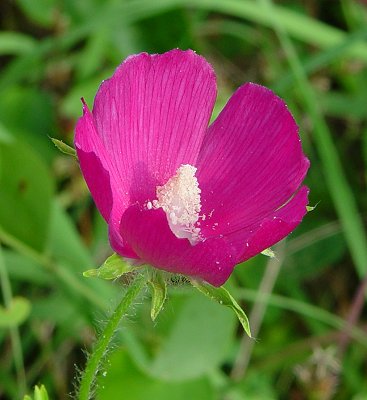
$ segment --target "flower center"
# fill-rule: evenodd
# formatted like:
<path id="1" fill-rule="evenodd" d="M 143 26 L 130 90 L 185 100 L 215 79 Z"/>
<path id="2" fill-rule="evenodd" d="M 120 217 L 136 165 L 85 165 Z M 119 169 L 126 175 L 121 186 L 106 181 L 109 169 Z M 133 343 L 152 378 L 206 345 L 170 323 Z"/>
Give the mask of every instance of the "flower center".
<path id="1" fill-rule="evenodd" d="M 201 191 L 195 174 L 197 170 L 194 166 L 187 164 L 181 166 L 177 169 L 176 174 L 172 177 L 162 186 L 158 186 L 156 190 L 157 200 L 153 201 L 154 208 L 161 208 L 165 211 L 170 228 L 177 238 L 185 238 L 189 240 L 192 246 L 201 240 L 200 228 L 195 226 L 198 221 L 201 208 L 201 200 L 200 195 Z"/>

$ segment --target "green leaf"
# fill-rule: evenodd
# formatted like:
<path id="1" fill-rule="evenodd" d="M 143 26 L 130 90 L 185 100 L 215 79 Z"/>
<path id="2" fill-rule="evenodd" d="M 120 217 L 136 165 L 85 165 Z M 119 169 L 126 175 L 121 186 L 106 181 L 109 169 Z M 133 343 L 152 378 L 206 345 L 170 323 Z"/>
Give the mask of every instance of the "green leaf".
<path id="1" fill-rule="evenodd" d="M 54 276 L 40 266 L 40 264 L 29 258 L 19 253 L 9 249 L 4 248 L 2 251 L 4 260 L 7 267 L 7 271 L 9 275 L 10 280 L 16 282 L 26 282 L 38 287 L 42 287 L 44 286 L 48 287 L 53 284 Z"/>
<path id="2" fill-rule="evenodd" d="M 191 291 L 185 295 L 176 294 L 177 290 L 173 290 L 170 299 L 169 308 L 170 318 L 161 318 L 160 323 L 155 326 L 151 323 L 144 325 L 143 319 L 140 320 L 140 328 L 135 330 L 137 336 L 141 332 L 142 326 L 156 338 L 157 343 L 152 362 L 148 364 L 149 375 L 167 382 L 187 381 L 204 376 L 217 367 L 222 365 L 233 345 L 236 329 L 236 320 L 233 314 L 197 293 Z M 151 348 L 151 342 L 146 342 L 147 347 Z"/>
<path id="3" fill-rule="evenodd" d="M 62 141 L 55 138 L 51 138 L 52 141 L 57 148 L 63 153 L 67 155 L 73 156 L 73 157 L 77 158 L 76 150 L 72 147 L 68 145 Z"/>
<path id="4" fill-rule="evenodd" d="M 109 359 L 108 368 L 99 375 L 96 387 L 96 398 L 100 400 L 109 400 L 119 398 L 115 393 L 124 393 L 128 394 L 125 398 L 133 400 L 145 400 L 149 399 L 170 400 L 176 400 L 199 399 L 211 400 L 215 399 L 214 389 L 208 377 L 206 376 L 194 378 L 188 381 L 174 382 L 166 381 L 153 377 L 149 373 L 145 374 L 137 367 L 124 347 L 119 347 L 109 355 Z M 174 369 L 171 364 L 171 369 Z"/>
<path id="5" fill-rule="evenodd" d="M 93 263 L 92 257 L 85 246 L 70 217 L 57 201 L 53 201 L 50 219 L 50 231 L 48 244 L 45 250 L 46 254 L 50 254 L 60 267 L 58 271 L 63 280 L 74 288 L 73 292 L 80 300 L 82 295 L 89 299 L 88 307 L 84 306 L 80 310 L 83 315 L 88 315 L 91 306 L 95 307 L 96 305 L 104 309 L 107 304 L 107 299 L 117 295 L 117 288 L 105 281 L 100 279 L 92 279 L 88 280 L 84 279 L 82 275 L 85 270 L 89 268 Z"/>
<path id="6" fill-rule="evenodd" d="M 0 142 L 10 143 L 13 139 L 13 138 L 9 130 L 0 122 Z"/>
<path id="7" fill-rule="evenodd" d="M 26 145 L 22 142 L 16 141 L 9 143 L 0 142 L 0 186 L 1 190 L 0 201 L 0 229 L 15 237 L 19 240 L 38 251 L 43 251 L 45 247 L 49 229 L 51 201 L 53 190 L 53 185 L 48 170 L 39 157 Z"/>
<path id="8" fill-rule="evenodd" d="M 77 269 L 78 273 L 83 271 L 92 264 L 92 258 L 82 241 L 80 236 L 76 230 L 74 225 L 70 217 L 56 200 L 52 204 L 50 219 L 50 234 L 46 252 L 52 255 L 58 263 L 71 265 L 74 270 Z"/>
<path id="9" fill-rule="evenodd" d="M 152 295 L 151 316 L 152 322 L 156 319 L 162 309 L 167 297 L 167 286 L 166 282 L 162 273 L 158 272 L 153 272 L 152 276 L 148 282 L 149 282 L 151 289 Z"/>
<path id="10" fill-rule="evenodd" d="M 228 307 L 232 309 L 235 313 L 238 319 L 246 333 L 251 339 L 251 334 L 249 322 L 247 317 L 245 313 L 236 301 L 228 291 L 223 286 L 218 288 L 210 285 L 206 283 L 197 281 L 192 279 L 190 281 L 193 286 L 211 299 L 214 300 L 220 304 Z"/>
<path id="11" fill-rule="evenodd" d="M 34 395 L 33 399 L 32 398 L 31 396 L 27 395 L 24 396 L 23 400 L 50 400 L 49 399 L 47 392 L 47 391 L 44 385 L 42 385 L 39 387 L 36 385 L 34 389 Z"/>
<path id="12" fill-rule="evenodd" d="M 29 315 L 31 307 L 30 303 L 27 299 L 20 297 L 14 297 L 11 302 L 7 308 L 0 307 L 0 328 L 10 328 L 15 327 L 19 325 L 25 321 Z"/>
<path id="13" fill-rule="evenodd" d="M 29 53 L 36 47 L 36 42 L 31 36 L 25 35 L 21 33 L 7 31 L 9 32 L 0 32 L 0 55 L 15 55 L 20 54 Z"/>
<path id="14" fill-rule="evenodd" d="M 37 24 L 45 27 L 49 27 L 56 22 L 56 18 L 58 9 L 57 2 L 53 0 L 38 0 L 35 2 L 31 0 L 17 0 L 17 4 L 21 9 L 24 14 L 30 19 Z"/>
<path id="15" fill-rule="evenodd" d="M 58 130 L 56 110 L 52 96 L 46 91 L 24 85 L 14 85 L 3 91 L 0 97 L 0 120 L 2 125 L 12 136 L 21 142 L 29 144 L 34 151 L 38 153 L 42 159 L 48 162 L 52 161 L 56 151 L 50 144 L 47 132 L 53 132 Z"/>
<path id="16" fill-rule="evenodd" d="M 118 278 L 124 274 L 134 271 L 138 267 L 129 263 L 123 258 L 115 253 L 106 259 L 106 261 L 99 268 L 95 269 L 91 269 L 84 272 L 82 276 L 89 277 L 97 277 L 108 280 L 114 279 Z"/>
<path id="17" fill-rule="evenodd" d="M 274 18 L 280 24 L 285 32 L 291 37 L 306 43 L 314 45 L 322 49 L 339 45 L 348 38 L 348 34 L 342 30 L 327 24 L 284 6 L 276 5 L 272 7 L 271 13 L 267 12 L 256 2 L 252 0 L 229 0 L 225 1 L 217 0 L 177 0 L 176 4 L 185 3 L 185 5 L 194 7 L 195 9 L 208 10 L 212 12 L 217 12 L 243 19 L 248 20 L 263 26 L 272 27 Z M 352 56 L 365 60 L 367 59 L 367 47 L 364 42 L 351 44 L 345 54 L 349 57 Z M 150 2 L 156 5 L 160 2 Z"/>

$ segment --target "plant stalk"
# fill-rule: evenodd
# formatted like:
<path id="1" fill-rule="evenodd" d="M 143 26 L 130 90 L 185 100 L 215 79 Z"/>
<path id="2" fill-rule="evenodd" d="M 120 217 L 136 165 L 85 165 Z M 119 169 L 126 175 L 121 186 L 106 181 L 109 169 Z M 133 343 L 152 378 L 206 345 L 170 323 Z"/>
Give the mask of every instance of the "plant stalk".
<path id="1" fill-rule="evenodd" d="M 92 395 L 93 390 L 96 377 L 103 361 L 105 354 L 122 318 L 123 318 L 137 296 L 142 289 L 146 282 L 146 278 L 145 274 L 138 274 L 130 285 L 125 294 L 108 321 L 104 329 L 101 333 L 87 362 L 85 370 L 82 374 L 77 400 L 90 400 Z"/>

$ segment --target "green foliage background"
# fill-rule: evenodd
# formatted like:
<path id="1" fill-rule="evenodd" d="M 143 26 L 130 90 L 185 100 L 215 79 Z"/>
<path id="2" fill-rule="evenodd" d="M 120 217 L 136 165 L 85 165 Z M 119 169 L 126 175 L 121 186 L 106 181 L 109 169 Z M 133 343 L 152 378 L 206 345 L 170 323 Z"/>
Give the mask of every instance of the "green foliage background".
<path id="1" fill-rule="evenodd" d="M 82 349 L 90 349 L 96 331 L 125 289 L 122 281 L 106 282 L 81 276 L 83 271 L 100 265 L 110 253 L 105 224 L 94 207 L 75 160 L 58 152 L 48 136 L 72 143 L 74 125 L 81 112 L 81 96 L 91 105 L 98 86 L 126 56 L 143 51 L 162 52 L 175 47 L 195 49 L 212 63 L 218 76 L 219 92 L 215 115 L 219 112 L 233 91 L 244 82 L 253 81 L 268 86 L 285 99 L 300 126 L 304 148 L 312 163 L 306 182 L 311 187 L 311 204 L 319 204 L 290 237 L 275 248 L 277 259 L 269 259 L 260 255 L 238 267 L 227 285 L 249 315 L 256 341 L 245 338 L 231 312 L 204 298 L 183 284 L 170 288 L 170 300 L 154 324 L 150 321 L 148 293 L 125 322 L 100 374 L 96 391 L 96 399 L 159 400 L 352 399 L 367 399 L 367 352 L 365 287 L 367 283 L 366 209 L 367 145 L 367 6 L 364 0 L 278 0 L 99 0 L 2 0 L 0 4 L 0 251 L 1 304 L 0 313 L 0 399 L 19 399 L 39 382 L 46 386 L 50 399 L 67 399 L 75 386 L 76 365 L 81 369 L 86 361 Z"/>

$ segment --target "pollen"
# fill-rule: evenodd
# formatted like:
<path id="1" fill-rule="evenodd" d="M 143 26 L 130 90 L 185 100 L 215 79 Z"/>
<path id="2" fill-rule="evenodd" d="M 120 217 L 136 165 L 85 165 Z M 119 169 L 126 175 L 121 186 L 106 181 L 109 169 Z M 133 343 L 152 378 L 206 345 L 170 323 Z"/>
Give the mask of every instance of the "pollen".
<path id="1" fill-rule="evenodd" d="M 176 174 L 169 179 L 163 186 L 158 186 L 156 191 L 157 201 L 154 208 L 161 208 L 165 211 L 170 228 L 177 238 L 187 238 L 193 246 L 201 240 L 200 230 L 197 226 L 201 209 L 201 201 L 199 184 L 195 175 L 198 168 L 191 165 L 187 164 L 181 166 L 177 169 Z"/>

